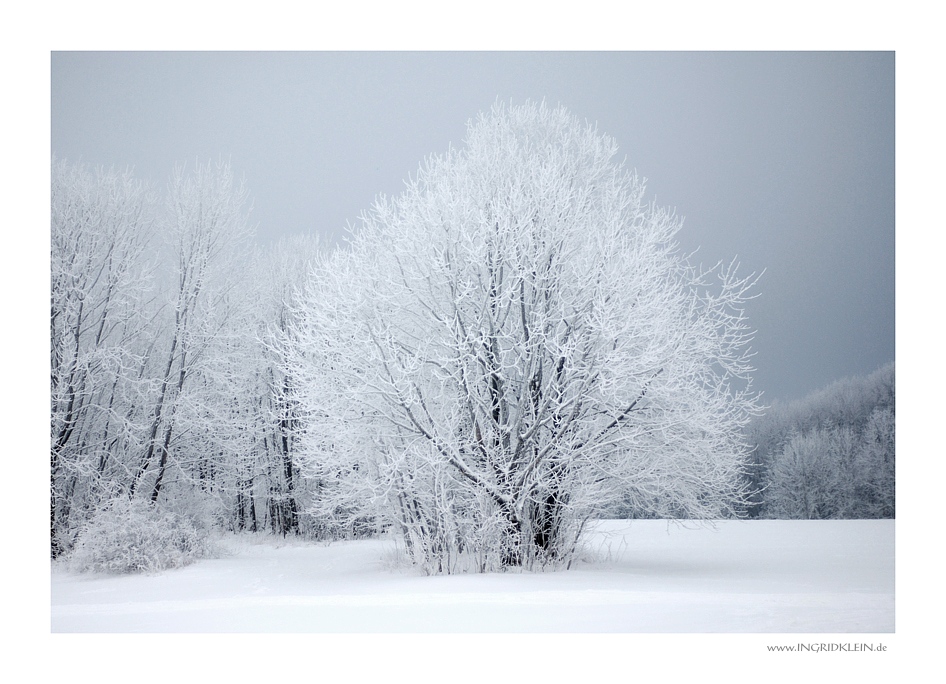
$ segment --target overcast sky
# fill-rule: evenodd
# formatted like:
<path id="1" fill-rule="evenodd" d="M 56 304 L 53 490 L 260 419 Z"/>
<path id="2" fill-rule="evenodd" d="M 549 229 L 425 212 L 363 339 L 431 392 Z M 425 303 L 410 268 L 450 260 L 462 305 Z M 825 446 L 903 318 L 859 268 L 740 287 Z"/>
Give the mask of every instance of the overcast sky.
<path id="1" fill-rule="evenodd" d="M 517 104 L 529 99 L 562 105 L 615 138 L 628 165 L 647 178 L 649 195 L 686 218 L 678 240 L 704 264 L 737 257 L 745 272 L 766 270 L 748 313 L 756 329 L 756 385 L 769 401 L 794 399 L 844 376 L 868 373 L 894 357 L 894 53 L 768 53 L 503 52 L 191 53 L 52 53 L 52 152 L 59 157 L 101 166 L 133 167 L 139 176 L 163 187 L 174 164 L 226 157 L 247 180 L 260 241 L 298 232 L 317 232 L 336 240 L 379 193 L 396 194 L 425 157 L 461 143 L 467 122 L 498 99 Z"/>

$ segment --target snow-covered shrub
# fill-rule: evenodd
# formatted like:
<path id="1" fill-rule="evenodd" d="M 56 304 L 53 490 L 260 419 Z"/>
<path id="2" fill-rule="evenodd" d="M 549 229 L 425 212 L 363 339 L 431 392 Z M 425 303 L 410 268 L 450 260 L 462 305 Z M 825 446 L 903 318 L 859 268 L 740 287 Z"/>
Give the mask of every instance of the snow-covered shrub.
<path id="1" fill-rule="evenodd" d="M 146 501 L 132 501 L 123 496 L 109 502 L 95 514 L 81 532 L 70 559 L 71 568 L 81 572 L 131 573 L 138 572 L 154 572 L 186 565 L 199 558 L 214 554 L 213 546 L 205 531 L 198 530 L 190 520 L 175 513 L 150 504 Z"/>

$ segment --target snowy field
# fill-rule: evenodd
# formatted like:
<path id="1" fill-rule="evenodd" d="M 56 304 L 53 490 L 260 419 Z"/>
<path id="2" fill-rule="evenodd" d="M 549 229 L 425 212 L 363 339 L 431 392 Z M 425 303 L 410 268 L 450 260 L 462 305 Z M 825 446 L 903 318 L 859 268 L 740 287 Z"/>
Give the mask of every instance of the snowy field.
<path id="1" fill-rule="evenodd" d="M 393 539 L 318 544 L 249 535 L 224 539 L 228 555 L 157 575 L 113 576 L 74 574 L 53 563 L 51 579 L 51 632 L 436 632 L 797 633 L 889 633 L 894 631 L 894 520 L 868 521 L 726 521 L 713 528 L 671 525 L 663 521 L 605 521 L 590 536 L 584 558 L 567 571 L 426 577 L 397 565 Z"/>

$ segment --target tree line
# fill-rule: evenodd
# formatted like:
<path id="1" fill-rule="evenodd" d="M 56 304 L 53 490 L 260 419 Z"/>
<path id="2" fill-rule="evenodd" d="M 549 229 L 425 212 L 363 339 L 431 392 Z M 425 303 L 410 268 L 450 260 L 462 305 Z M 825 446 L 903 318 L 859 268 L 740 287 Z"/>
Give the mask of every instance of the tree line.
<path id="1" fill-rule="evenodd" d="M 288 294 L 298 287 L 319 251 L 318 241 L 300 236 L 266 249 L 254 248 L 246 190 L 225 163 L 175 169 L 163 197 L 129 173 L 52 160 L 51 213 L 50 364 L 51 397 L 50 500 L 51 551 L 54 558 L 70 550 L 91 518 L 117 497 L 174 507 L 200 524 L 239 529 L 268 529 L 282 534 L 303 530 L 307 520 L 300 514 L 306 486 L 293 462 L 293 408 L 287 380 L 268 341 L 286 323 Z"/>
<path id="2" fill-rule="evenodd" d="M 263 248 L 254 241 L 246 190 L 225 163 L 176 168 L 162 194 L 125 173 L 53 160 L 51 211 L 51 386 L 50 521 L 53 558 L 111 545 L 119 550 L 87 567 L 155 568 L 156 559 L 128 560 L 129 528 L 189 554 L 202 529 L 254 530 L 331 539 L 390 530 L 399 536 L 411 561 L 429 573 L 568 565 L 589 521 L 622 507 L 636 515 L 720 519 L 753 510 L 755 492 L 765 480 L 766 515 L 796 515 L 786 453 L 802 453 L 813 426 L 800 427 L 789 436 L 751 421 L 761 410 L 751 383 L 750 330 L 744 309 L 756 279 L 738 275 L 735 263 L 696 268 L 677 248 L 678 216 L 646 200 L 644 181 L 617 161 L 615 141 L 560 108 L 498 105 L 469 124 L 464 146 L 428 160 L 399 197 L 378 199 L 346 245 L 327 250 L 313 237 L 294 237 Z M 885 413 L 859 422 L 856 437 L 834 425 L 831 440 L 884 441 Z M 877 474 L 857 484 L 883 489 Z"/>

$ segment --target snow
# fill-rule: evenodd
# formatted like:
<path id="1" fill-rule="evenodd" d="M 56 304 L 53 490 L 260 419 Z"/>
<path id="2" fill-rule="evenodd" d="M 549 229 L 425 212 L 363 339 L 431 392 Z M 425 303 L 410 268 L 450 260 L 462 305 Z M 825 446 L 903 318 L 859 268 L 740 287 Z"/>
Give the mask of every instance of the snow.
<path id="1" fill-rule="evenodd" d="M 602 521 L 596 526 L 582 559 L 567 570 L 551 572 L 515 572 L 427 577 L 397 563 L 397 544 L 392 538 L 323 544 L 253 535 L 232 536 L 223 540 L 228 555 L 155 575 L 108 576 L 75 574 L 56 562 L 51 573 L 51 632 L 333 632 L 337 633 L 406 632 L 828 633 L 890 633 L 894 631 L 894 520 L 864 521 L 723 521 L 711 527 L 655 521 Z"/>

